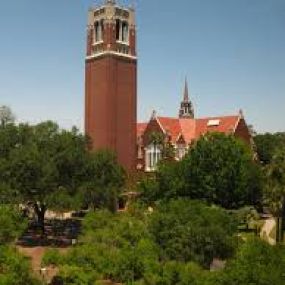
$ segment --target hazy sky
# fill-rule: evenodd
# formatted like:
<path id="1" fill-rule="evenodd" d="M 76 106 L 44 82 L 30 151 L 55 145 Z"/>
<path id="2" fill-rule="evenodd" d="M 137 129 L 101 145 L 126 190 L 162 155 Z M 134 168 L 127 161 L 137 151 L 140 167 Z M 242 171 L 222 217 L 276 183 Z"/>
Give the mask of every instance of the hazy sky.
<path id="1" fill-rule="evenodd" d="M 124 4 L 136 2 L 138 31 L 138 53 L 139 57 L 138 72 L 138 117 L 139 121 L 149 119 L 152 110 L 156 109 L 161 116 L 177 116 L 179 103 L 182 97 L 184 78 L 188 75 L 190 94 L 194 103 L 197 116 L 202 116 L 236 114 L 241 107 L 248 122 L 261 132 L 270 131 L 285 131 L 285 0 L 139 0 L 135 1 L 119 1 Z M 84 118 L 84 65 L 87 13 L 88 7 L 98 1 L 84 0 L 1 0 L 0 5 L 0 105 L 6 104 L 12 108 L 19 121 L 27 121 L 33 123 L 49 119 L 55 120 L 63 127 L 79 126 L 83 130 Z"/>

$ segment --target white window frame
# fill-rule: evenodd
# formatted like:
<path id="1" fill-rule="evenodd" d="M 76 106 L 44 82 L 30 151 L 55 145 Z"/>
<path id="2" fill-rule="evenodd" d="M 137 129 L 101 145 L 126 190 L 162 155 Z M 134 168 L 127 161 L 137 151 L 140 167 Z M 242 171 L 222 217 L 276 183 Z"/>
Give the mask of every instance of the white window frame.
<path id="1" fill-rule="evenodd" d="M 149 144 L 145 149 L 145 171 L 149 172 L 154 171 L 155 171 L 157 167 L 157 163 L 161 160 L 162 156 L 162 153 L 161 148 L 159 145 Z"/>

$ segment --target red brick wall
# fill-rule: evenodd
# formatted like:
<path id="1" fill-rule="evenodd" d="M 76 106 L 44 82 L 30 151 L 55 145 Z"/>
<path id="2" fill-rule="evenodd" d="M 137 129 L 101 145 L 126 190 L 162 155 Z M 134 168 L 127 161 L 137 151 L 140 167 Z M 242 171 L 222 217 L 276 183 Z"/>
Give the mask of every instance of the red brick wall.
<path id="1" fill-rule="evenodd" d="M 240 138 L 245 142 L 250 145 L 251 143 L 251 138 L 252 138 L 248 128 L 244 119 L 240 119 L 240 120 L 234 134 L 235 136 Z"/>
<path id="2" fill-rule="evenodd" d="M 95 149 L 108 148 L 116 152 L 120 163 L 128 170 L 135 169 L 136 161 L 136 105 L 137 73 L 136 60 L 124 58 L 109 54 L 98 58 L 94 58 L 86 61 L 85 104 L 85 131 L 91 138 L 93 143 L 92 148 Z"/>

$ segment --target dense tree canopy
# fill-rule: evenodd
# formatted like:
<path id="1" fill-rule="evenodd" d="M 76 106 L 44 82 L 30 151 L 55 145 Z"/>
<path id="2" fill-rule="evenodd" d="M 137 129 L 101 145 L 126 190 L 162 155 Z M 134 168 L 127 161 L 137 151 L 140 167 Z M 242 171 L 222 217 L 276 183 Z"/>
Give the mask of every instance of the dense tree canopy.
<path id="1" fill-rule="evenodd" d="M 184 169 L 186 193 L 193 198 L 200 198 L 208 200 L 227 208 L 237 208 L 249 204 L 251 205 L 256 203 L 260 197 L 261 193 L 260 182 L 260 177 L 258 173 L 257 167 L 253 161 L 253 156 L 248 147 L 242 142 L 232 136 L 227 136 L 223 134 L 214 133 L 206 135 L 199 139 L 194 146 L 190 149 L 189 153 L 182 162 Z"/>
<path id="2" fill-rule="evenodd" d="M 209 267 L 214 258 L 225 258 L 231 256 L 235 246 L 235 242 L 232 235 L 236 232 L 237 226 L 234 220 L 224 211 L 217 207 L 208 207 L 201 203 L 196 201 L 182 200 L 177 200 L 162 205 L 154 213 L 151 218 L 150 229 L 154 236 L 157 243 L 161 248 L 166 259 L 182 261 L 185 262 L 194 261 L 205 267 Z"/>
<path id="3" fill-rule="evenodd" d="M 85 176 L 88 178 L 81 184 L 81 189 L 85 199 L 85 204 L 93 208 L 93 209 L 105 207 L 113 211 L 117 209 L 117 205 L 118 203 L 117 198 L 120 193 L 125 182 L 125 173 L 122 167 L 119 166 L 116 160 L 116 156 L 112 153 L 106 150 L 102 150 L 89 155 L 85 168 Z"/>
<path id="4" fill-rule="evenodd" d="M 77 209 L 81 204 L 83 198 L 89 199 L 86 194 L 99 197 L 104 197 L 103 201 L 96 199 L 90 200 L 93 204 L 97 203 L 98 205 L 110 203 L 109 200 L 114 200 L 118 192 L 124 181 L 122 168 L 117 164 L 115 156 L 107 151 L 103 151 L 93 154 L 89 153 L 87 149 L 88 140 L 79 133 L 74 127 L 71 131 L 61 130 L 58 125 L 49 121 L 33 126 L 22 124 L 18 126 L 11 124 L 6 125 L 0 128 L 0 138 L 4 138 L 0 143 L 0 190 L 0 197 L 3 201 L 11 199 L 11 193 L 15 193 L 14 197 L 17 197 L 17 202 L 26 203 L 32 205 L 38 217 L 39 222 L 44 232 L 44 218 L 47 208 L 63 211 L 70 209 Z M 88 192 L 82 190 L 88 188 Z"/>
<path id="5" fill-rule="evenodd" d="M 56 124 L 51 122 L 46 122 L 35 126 L 21 125 L 18 127 L 13 126 L 16 139 L 7 151 L 6 160 L 2 160 L 2 166 L 3 170 L 2 179 L 8 185 L 10 189 L 16 189 L 18 196 L 23 203 L 28 203 L 32 204 L 42 226 L 45 213 L 48 208 L 53 208 L 58 202 L 62 203 L 63 201 L 70 202 L 70 199 L 62 200 L 59 201 L 56 196 L 60 193 L 63 198 L 63 194 L 67 197 L 72 195 L 74 197 L 81 178 L 82 180 L 84 174 L 85 146 L 85 139 L 74 129 L 70 132 L 60 130 Z M 60 205 L 68 209 L 69 205 Z"/>
<path id="6" fill-rule="evenodd" d="M 162 205 L 152 213 L 147 211 L 143 208 L 134 208 L 128 213 L 114 213 L 104 210 L 91 212 L 85 217 L 79 243 L 65 255 L 60 255 L 52 251 L 48 252 L 44 259 L 45 264 L 57 264 L 60 270 L 59 275 L 66 284 L 79 284 L 77 280 L 81 280 L 82 284 L 92 284 L 99 280 L 108 279 L 125 284 L 192 284 L 198 277 L 205 278 L 208 272 L 199 265 L 208 267 L 214 257 L 228 257 L 232 255 L 235 244 L 234 236 L 236 224 L 226 212 L 219 208 L 206 206 L 202 203 L 181 200 L 172 202 Z"/>
<path id="7" fill-rule="evenodd" d="M 40 282 L 37 282 L 32 276 L 29 262 L 14 249 L 12 245 L 16 238 L 20 236 L 27 226 L 27 221 L 24 219 L 22 214 L 17 207 L 9 205 L 0 204 L 0 285 L 11 285 L 40 284 Z"/>
<path id="8" fill-rule="evenodd" d="M 264 189 L 264 201 L 265 205 L 269 207 L 272 213 L 277 219 L 277 241 L 282 241 L 283 237 L 282 236 L 282 231 L 283 227 L 282 218 L 284 219 L 285 211 L 285 146 L 277 150 L 271 160 L 271 163 L 266 166 L 265 169 L 266 181 Z"/>
<path id="9" fill-rule="evenodd" d="M 255 136 L 254 137 L 254 141 L 256 146 L 256 150 L 258 155 L 258 157 L 262 163 L 266 165 L 270 163 L 276 151 L 280 148 L 285 147 L 285 133 L 277 133 L 273 134 L 269 133 L 264 133 L 266 134 L 259 134 Z"/>
<path id="10" fill-rule="evenodd" d="M 25 230 L 27 226 L 27 222 L 23 217 L 22 213 L 14 206 L 14 207 L 6 205 L 0 204 L 0 245 L 6 244 L 12 242 Z"/>
<path id="11" fill-rule="evenodd" d="M 4 246 L 0 246 L 0 284 L 3 285 L 38 285 L 42 283 L 36 279 L 32 276 L 31 271 L 30 265 L 27 259 L 18 253 L 17 250 L 11 247 Z"/>
<path id="12" fill-rule="evenodd" d="M 283 247 L 273 247 L 260 240 L 257 239 L 248 241 L 241 246 L 234 259 L 230 261 L 226 267 L 225 271 L 222 271 L 218 279 L 217 285 L 241 285 L 239 284 L 248 285 L 254 284 L 257 285 L 281 285 L 285 284 L 284 265 L 285 267 L 285 252 Z"/>
<path id="13" fill-rule="evenodd" d="M 154 134 L 149 138 L 156 147 L 161 147 L 164 159 L 159 165 L 156 173 L 142 180 L 139 187 L 142 192 L 142 201 L 146 203 L 155 202 L 152 209 L 145 210 L 145 204 L 131 206 L 126 214 L 116 212 L 117 199 L 124 185 L 126 176 L 113 153 L 103 150 L 93 153 L 88 152 L 88 140 L 74 128 L 70 131 L 60 129 L 58 125 L 52 122 L 46 122 L 33 126 L 25 124 L 14 125 L 14 117 L 9 108 L 0 109 L 0 284 L 38 284 L 31 275 L 29 264 L 15 249 L 8 245 L 20 235 L 27 225 L 15 204 L 32 204 L 44 231 L 44 217 L 47 209 L 63 211 L 87 205 L 92 211 L 84 218 L 78 244 L 62 255 L 55 250 L 48 250 L 43 260 L 43 265 L 56 265 L 59 270 L 58 278 L 66 284 L 101 284 L 100 280 L 107 279 L 125 284 L 152 285 L 217 285 L 254 284 L 259 285 L 284 284 L 285 251 L 282 247 L 273 248 L 257 240 L 240 241 L 237 236 L 237 222 L 233 213 L 237 211 L 239 220 L 255 222 L 258 215 L 253 207 L 248 207 L 235 211 L 228 211 L 222 208 L 237 209 L 246 205 L 255 205 L 261 203 L 261 187 L 263 181 L 259 167 L 253 160 L 253 155 L 250 149 L 240 141 L 233 137 L 214 133 L 206 135 L 193 144 L 185 158 L 179 162 L 172 159 L 173 150 L 160 135 Z M 285 200 L 285 152 L 281 147 L 275 148 L 267 137 L 256 136 L 256 143 L 261 160 L 264 164 L 265 182 L 264 200 L 276 216 L 281 217 L 285 210 L 284 204 Z M 214 258 L 227 259 L 226 269 L 212 273 L 208 269 Z M 280 134 L 272 140 L 281 144 L 284 137 Z"/>
<path id="14" fill-rule="evenodd" d="M 189 152 L 182 161 L 178 162 L 173 161 L 161 163 L 156 174 L 156 179 L 152 179 L 142 182 L 139 187 L 143 194 L 143 199 L 149 202 L 156 200 L 167 199 L 181 197 L 187 197 L 193 199 L 200 199 L 220 205 L 226 208 L 238 208 L 245 205 L 254 205 L 261 202 L 261 173 L 259 167 L 253 160 L 253 154 L 247 145 L 232 136 L 227 136 L 223 134 L 211 133 L 202 137 L 194 144 L 190 148 Z M 150 186 L 154 191 L 148 191 Z"/>

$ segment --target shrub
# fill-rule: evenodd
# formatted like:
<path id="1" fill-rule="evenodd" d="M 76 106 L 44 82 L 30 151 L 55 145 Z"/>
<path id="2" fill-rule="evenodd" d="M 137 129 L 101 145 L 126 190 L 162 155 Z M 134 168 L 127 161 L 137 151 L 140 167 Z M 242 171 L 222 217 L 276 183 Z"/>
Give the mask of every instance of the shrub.
<path id="1" fill-rule="evenodd" d="M 42 259 L 42 265 L 46 266 L 51 265 L 57 266 L 62 263 L 63 259 L 63 257 L 59 252 L 58 250 L 54 249 L 48 249 L 45 253 Z"/>

